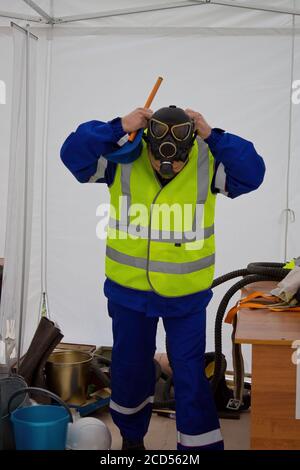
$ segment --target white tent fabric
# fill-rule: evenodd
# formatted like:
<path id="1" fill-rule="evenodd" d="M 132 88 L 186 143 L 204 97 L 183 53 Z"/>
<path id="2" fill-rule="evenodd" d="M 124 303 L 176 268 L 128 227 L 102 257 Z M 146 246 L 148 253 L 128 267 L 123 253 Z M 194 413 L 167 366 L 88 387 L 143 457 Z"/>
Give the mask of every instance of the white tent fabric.
<path id="1" fill-rule="evenodd" d="M 98 184 L 79 184 L 63 166 L 59 158 L 60 148 L 66 136 L 82 122 L 93 119 L 106 120 L 125 113 L 142 104 L 156 77 L 161 74 L 165 79 L 153 105 L 154 109 L 170 103 L 199 110 L 213 126 L 218 126 L 251 140 L 266 162 L 267 170 L 264 185 L 257 191 L 233 201 L 220 196 L 217 206 L 216 234 L 217 248 L 216 275 L 242 267 L 253 261 L 279 261 L 299 255 L 299 193 L 298 189 L 299 161 L 298 157 L 300 106 L 291 102 L 292 82 L 300 77 L 300 17 L 289 14 L 249 10 L 210 4 L 80 21 L 52 26 L 31 22 L 31 30 L 39 36 L 38 46 L 37 123 L 37 163 L 35 180 L 36 212 L 33 246 L 36 254 L 32 262 L 33 286 L 30 295 L 37 292 L 41 263 L 39 254 L 41 221 L 45 233 L 46 251 L 42 268 L 43 288 L 47 289 L 51 316 L 58 321 L 67 341 L 111 345 L 111 326 L 103 293 L 105 242 L 96 238 L 96 208 L 102 202 L 108 203 L 108 189 Z M 42 8 L 56 17 L 98 12 L 101 4 L 102 11 L 124 8 L 123 2 L 62 1 L 35 2 Z M 213 350 L 213 326 L 216 309 L 226 286 L 217 289 L 208 311 L 207 350 Z M 6 194 L 8 147 L 5 133 L 2 143 L 4 172 L 1 176 L 1 193 Z M 1 51 L 10 41 L 8 20 L 3 18 L 0 30 Z M 46 156 L 45 204 L 39 202 L 43 169 L 40 165 L 44 152 Z M 265 2 L 268 7 L 292 9 L 298 5 L 293 0 Z M 27 319 L 28 328 L 27 345 L 37 319 L 35 307 Z M 230 327 L 224 327 L 224 352 L 230 360 Z M 10 56 L 1 58 L 0 71 L 11 69 Z M 157 342 L 158 350 L 164 350 L 164 334 L 160 326 Z M 148 5 L 149 1 L 126 2 L 126 8 Z M 16 11 L 21 1 L 5 2 L 11 11 Z M 286 208 L 294 211 L 296 219 L 286 221 Z M 0 257 L 3 253 L 3 225 L 0 234 Z M 246 368 L 250 370 L 250 352 L 246 352 Z M 1 220 L 5 220 L 4 209 L 1 205 Z M 10 102 L 5 108 L 8 117 L 11 106 Z M 6 120 L 0 105 L 0 118 Z M 37 210 L 45 206 L 42 216 Z M 25 26 L 26 22 L 19 20 L 18 24 Z"/>
<path id="2" fill-rule="evenodd" d="M 291 222 L 288 227 L 287 238 L 288 258 L 291 258 L 299 247 L 300 220 L 299 216 L 300 200 L 299 182 L 300 174 L 300 161 L 299 157 L 300 141 L 300 58 L 300 39 L 299 35 L 295 35 L 295 52 L 294 65 L 293 82 L 298 82 L 293 90 L 294 100 L 291 111 L 291 153 L 289 179 L 288 187 L 289 205 L 294 212 L 291 216 Z M 296 18 L 296 24 L 298 28 L 300 25 L 300 18 Z"/>
<path id="3" fill-rule="evenodd" d="M 10 128 L 11 106 L 11 90 L 12 80 L 13 58 L 13 43 L 11 35 L 4 32 L 1 27 L 0 32 L 1 53 L 0 80 L 4 83 L 5 89 L 5 99 L 1 100 L 0 109 L 0 139 L 1 143 L 0 154 L 1 161 L 0 182 L 1 187 L 0 210 L 1 217 L 0 232 L 0 252 L 2 257 L 4 253 L 6 217 L 6 215 L 8 185 L 9 159 Z"/>
<path id="4" fill-rule="evenodd" d="M 9 185 L 7 209 L 7 220 L 5 250 L 5 262 L 3 278 L 3 296 L 1 300 L 1 309 L 0 313 L 1 323 L 1 346 L 5 345 L 5 363 L 17 358 L 17 349 L 21 350 L 24 337 L 23 328 L 25 324 L 28 304 L 28 287 L 31 253 L 33 192 L 34 184 L 34 148 L 35 124 L 36 40 L 33 35 L 13 26 L 14 53 L 12 114 L 11 123 L 10 156 L 9 175 Z"/>

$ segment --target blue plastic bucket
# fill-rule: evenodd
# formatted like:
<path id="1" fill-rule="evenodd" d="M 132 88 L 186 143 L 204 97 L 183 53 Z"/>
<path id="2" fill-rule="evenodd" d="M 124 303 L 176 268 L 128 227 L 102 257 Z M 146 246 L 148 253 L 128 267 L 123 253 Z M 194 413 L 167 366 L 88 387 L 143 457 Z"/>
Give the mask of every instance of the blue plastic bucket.
<path id="1" fill-rule="evenodd" d="M 68 412 L 62 406 L 46 405 L 36 405 L 17 409 L 11 413 L 11 420 L 13 425 L 16 449 L 19 450 L 64 450 L 66 446 L 67 432 L 68 428 L 69 416 Z"/>
<path id="2" fill-rule="evenodd" d="M 12 401 L 20 393 L 37 392 L 49 396 L 63 406 L 51 405 L 40 405 L 28 406 L 16 409 L 10 413 L 10 419 L 13 425 L 16 450 L 64 450 L 66 446 L 68 423 L 73 421 L 71 412 L 67 405 L 56 395 L 46 390 L 33 387 L 29 387 L 17 391 L 11 396 L 8 406 L 8 412 Z"/>

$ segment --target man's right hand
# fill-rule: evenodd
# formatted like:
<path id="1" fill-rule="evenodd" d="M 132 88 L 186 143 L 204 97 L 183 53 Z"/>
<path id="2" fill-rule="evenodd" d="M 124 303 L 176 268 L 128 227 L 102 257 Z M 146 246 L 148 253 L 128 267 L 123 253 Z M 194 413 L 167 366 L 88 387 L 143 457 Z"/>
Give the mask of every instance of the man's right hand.
<path id="1" fill-rule="evenodd" d="M 142 108 L 138 108 L 133 111 L 127 115 L 122 118 L 121 117 L 122 126 L 124 130 L 124 132 L 129 133 L 136 131 L 142 128 L 146 128 L 147 126 L 148 121 L 151 117 L 153 113 L 153 111 L 149 109 Z"/>

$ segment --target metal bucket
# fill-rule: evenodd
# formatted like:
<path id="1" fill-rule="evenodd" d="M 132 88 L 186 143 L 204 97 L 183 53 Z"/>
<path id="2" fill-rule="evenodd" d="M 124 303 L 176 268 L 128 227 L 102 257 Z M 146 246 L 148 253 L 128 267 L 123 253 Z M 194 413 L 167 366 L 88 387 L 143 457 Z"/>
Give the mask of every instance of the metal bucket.
<path id="1" fill-rule="evenodd" d="M 93 358 L 91 354 L 85 352 L 74 350 L 65 351 L 54 351 L 49 357 L 46 364 L 46 377 L 47 387 L 63 399 L 63 400 L 72 404 L 79 405 L 85 403 L 87 399 L 87 395 L 86 395 L 90 372 L 90 365 Z"/>

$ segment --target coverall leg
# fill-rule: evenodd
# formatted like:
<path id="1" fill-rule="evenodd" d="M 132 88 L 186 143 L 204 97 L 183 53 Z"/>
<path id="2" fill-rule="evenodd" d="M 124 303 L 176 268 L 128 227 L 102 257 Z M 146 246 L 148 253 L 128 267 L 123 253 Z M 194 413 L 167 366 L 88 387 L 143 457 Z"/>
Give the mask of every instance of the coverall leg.
<path id="1" fill-rule="evenodd" d="M 163 319 L 166 332 L 173 371 L 174 388 L 176 404 L 177 450 L 223 450 L 223 443 L 216 409 L 209 383 L 204 372 L 204 359 L 206 336 L 206 309 L 184 317 Z"/>
<path id="2" fill-rule="evenodd" d="M 141 441 L 147 432 L 151 416 L 155 387 L 155 368 L 153 359 L 156 347 L 156 336 L 158 317 L 147 318 L 143 312 L 138 312 L 108 301 L 108 311 L 112 321 L 114 342 L 112 351 L 111 382 L 112 393 L 110 403 L 110 410 L 113 421 L 120 430 L 122 437 L 132 441 Z"/>

